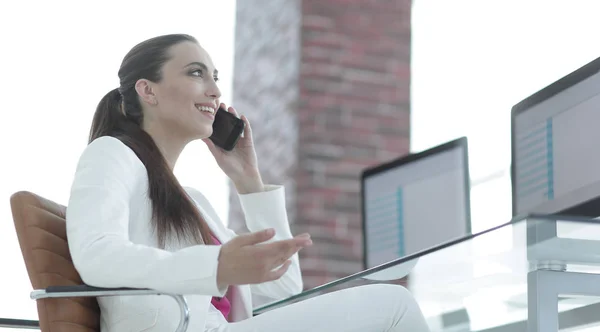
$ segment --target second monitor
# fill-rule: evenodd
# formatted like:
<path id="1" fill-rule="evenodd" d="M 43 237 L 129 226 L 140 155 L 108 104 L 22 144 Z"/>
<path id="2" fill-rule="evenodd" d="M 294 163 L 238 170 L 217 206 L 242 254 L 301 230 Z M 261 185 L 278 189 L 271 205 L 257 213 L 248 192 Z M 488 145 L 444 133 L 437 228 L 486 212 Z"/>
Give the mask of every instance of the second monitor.
<path id="1" fill-rule="evenodd" d="M 532 214 L 563 214 L 590 217 L 600 217 L 600 144 L 600 132 L 598 128 L 600 121 L 600 57 L 585 65 L 523 100 L 514 106 L 511 113 L 512 125 L 512 182 L 513 216 Z"/>
<path id="2" fill-rule="evenodd" d="M 364 268 L 370 268 L 420 251 L 465 235 L 471 233 L 470 214 L 470 187 L 467 138 L 463 137 L 419 153 L 409 155 L 388 163 L 364 171 L 361 178 L 361 186 L 363 225 Z"/>

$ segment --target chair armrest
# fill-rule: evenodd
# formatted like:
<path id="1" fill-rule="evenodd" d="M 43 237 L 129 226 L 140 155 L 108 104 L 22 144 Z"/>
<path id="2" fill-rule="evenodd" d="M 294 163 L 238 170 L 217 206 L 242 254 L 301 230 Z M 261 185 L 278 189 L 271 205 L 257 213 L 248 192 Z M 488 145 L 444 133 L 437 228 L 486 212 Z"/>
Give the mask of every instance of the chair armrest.
<path id="1" fill-rule="evenodd" d="M 85 285 L 76 285 L 72 286 L 51 286 L 44 289 L 31 291 L 30 297 L 35 300 L 47 298 L 81 297 L 119 296 L 136 295 L 164 295 L 159 292 L 149 289 L 121 288 L 103 288 Z M 171 294 L 163 294 L 167 296 Z"/>
<path id="2" fill-rule="evenodd" d="M 0 328 L 9 328 L 28 329 L 32 329 L 39 330 L 39 324 L 37 320 L 28 320 L 18 319 L 0 318 Z"/>
<path id="3" fill-rule="evenodd" d="M 184 296 L 179 294 L 171 294 L 159 292 L 155 290 L 149 289 L 123 288 L 103 288 L 91 286 L 83 284 L 84 285 L 64 286 L 51 286 L 44 289 L 35 290 L 31 292 L 30 297 L 35 300 L 51 298 L 86 297 L 122 296 L 149 295 L 165 295 L 174 299 L 178 304 L 180 308 L 180 322 L 175 332 L 182 332 L 186 331 L 189 323 L 189 308 L 186 300 Z"/>

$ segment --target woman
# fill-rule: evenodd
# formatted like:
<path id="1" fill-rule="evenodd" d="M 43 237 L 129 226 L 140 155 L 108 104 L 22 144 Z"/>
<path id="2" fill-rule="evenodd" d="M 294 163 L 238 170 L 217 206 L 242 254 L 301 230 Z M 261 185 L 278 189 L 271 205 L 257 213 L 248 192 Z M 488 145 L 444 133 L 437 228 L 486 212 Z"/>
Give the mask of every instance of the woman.
<path id="1" fill-rule="evenodd" d="M 185 35 L 164 35 L 139 43 L 126 55 L 119 71 L 120 87 L 109 92 L 100 102 L 93 119 L 89 144 L 79 159 L 67 211 L 67 229 L 72 259 L 84 282 L 92 286 L 150 288 L 163 292 L 185 294 L 190 308 L 190 331 L 278 331 L 428 331 L 427 327 L 416 303 L 404 288 L 397 286 L 364 286 L 329 294 L 252 317 L 252 296 L 280 299 L 301 292 L 302 284 L 297 252 L 312 243 L 308 233 L 293 237 L 289 228 L 284 202 L 284 189 L 280 186 L 263 184 L 258 170 L 250 124 L 242 115 L 247 129 L 233 151 L 227 152 L 215 146 L 208 138 L 211 134 L 215 111 L 220 105 L 217 73 L 210 58 L 193 37 Z M 181 152 L 188 142 L 201 138 L 207 145 L 220 167 L 233 182 L 239 195 L 250 234 L 238 235 L 226 229 L 205 197 L 198 191 L 180 186 L 172 171 Z M 179 321 L 178 307 L 170 298 L 161 296 L 99 298 L 102 331 L 174 331 Z M 238 114 L 231 106 L 227 111 Z"/>

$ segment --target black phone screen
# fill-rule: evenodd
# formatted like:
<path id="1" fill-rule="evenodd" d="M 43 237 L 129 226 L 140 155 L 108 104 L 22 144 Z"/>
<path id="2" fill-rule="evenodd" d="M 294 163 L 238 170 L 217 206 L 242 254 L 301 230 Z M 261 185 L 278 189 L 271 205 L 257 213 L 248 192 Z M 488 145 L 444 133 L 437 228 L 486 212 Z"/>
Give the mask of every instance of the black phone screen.
<path id="1" fill-rule="evenodd" d="M 215 114 L 215 119 L 213 123 L 213 132 L 210 138 L 214 144 L 226 150 L 230 150 L 234 147 L 243 131 L 244 127 L 243 121 L 227 111 L 219 108 Z"/>

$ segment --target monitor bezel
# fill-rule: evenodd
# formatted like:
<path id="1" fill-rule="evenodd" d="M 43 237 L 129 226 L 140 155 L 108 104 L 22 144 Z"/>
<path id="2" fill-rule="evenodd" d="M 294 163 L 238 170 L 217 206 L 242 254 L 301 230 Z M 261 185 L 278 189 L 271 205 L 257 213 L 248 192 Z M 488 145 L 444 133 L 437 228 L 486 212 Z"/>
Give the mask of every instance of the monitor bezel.
<path id="1" fill-rule="evenodd" d="M 365 206 L 366 206 L 365 187 L 366 180 L 370 177 L 392 169 L 408 165 L 422 160 L 457 148 L 461 149 L 463 156 L 463 168 L 465 176 L 465 186 L 466 234 L 472 233 L 471 218 L 471 207 L 470 196 L 471 182 L 469 170 L 469 164 L 468 141 L 467 137 L 463 136 L 417 153 L 411 153 L 390 161 L 374 166 L 366 168 L 361 172 L 360 192 L 361 200 L 361 217 L 362 225 L 363 257 L 362 261 L 363 269 L 368 269 L 367 252 L 368 245 L 367 234 L 367 226 Z"/>
<path id="2" fill-rule="evenodd" d="M 599 57 L 554 82 L 522 100 L 513 106 L 511 110 L 511 164 L 510 168 L 511 190 L 511 208 L 513 217 L 517 217 L 516 194 L 516 165 L 515 161 L 516 157 L 516 144 L 515 140 L 516 132 L 516 117 L 521 114 L 529 110 L 534 106 L 539 104 L 574 86 L 600 72 L 600 57 Z M 600 196 L 599 196 L 569 208 L 554 212 L 553 214 L 570 215 L 581 217 L 596 217 L 600 216 Z M 528 212 L 524 212 L 519 215 L 528 214 Z"/>

